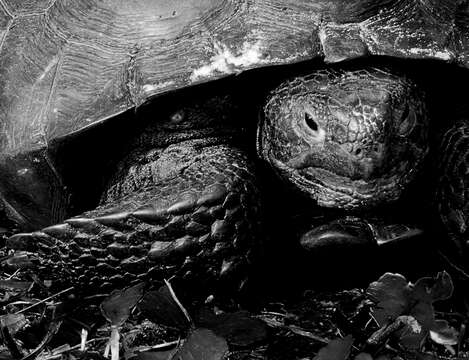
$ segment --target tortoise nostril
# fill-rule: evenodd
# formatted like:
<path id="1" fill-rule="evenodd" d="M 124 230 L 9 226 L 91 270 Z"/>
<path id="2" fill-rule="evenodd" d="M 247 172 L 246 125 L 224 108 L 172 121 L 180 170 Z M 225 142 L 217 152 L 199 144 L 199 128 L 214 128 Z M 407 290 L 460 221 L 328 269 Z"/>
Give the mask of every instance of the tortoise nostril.
<path id="1" fill-rule="evenodd" d="M 311 115 L 305 112 L 304 119 L 306 124 L 310 129 L 314 131 L 318 131 L 319 128 L 317 123 L 316 122 L 311 116 Z"/>
<path id="2" fill-rule="evenodd" d="M 409 115 L 409 105 L 410 104 L 406 103 L 405 108 L 402 115 L 402 119 L 406 119 Z"/>
<path id="3" fill-rule="evenodd" d="M 182 122 L 185 118 L 185 112 L 182 110 L 178 110 L 170 116 L 170 121 L 174 123 L 178 123 Z"/>

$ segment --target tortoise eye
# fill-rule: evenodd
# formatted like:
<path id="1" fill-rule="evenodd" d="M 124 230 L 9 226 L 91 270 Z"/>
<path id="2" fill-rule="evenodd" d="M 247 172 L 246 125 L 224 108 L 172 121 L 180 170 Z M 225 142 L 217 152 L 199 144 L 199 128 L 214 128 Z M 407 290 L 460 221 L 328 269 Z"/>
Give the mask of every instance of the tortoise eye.
<path id="1" fill-rule="evenodd" d="M 319 128 L 317 123 L 311 116 L 311 115 L 305 112 L 304 117 L 305 122 L 308 127 L 312 130 L 316 132 Z"/>
<path id="2" fill-rule="evenodd" d="M 402 120 L 399 126 L 399 135 L 404 136 L 406 136 L 410 134 L 414 128 L 416 124 L 416 119 L 415 112 L 411 109 L 410 108 L 408 104 L 407 103 L 401 117 Z"/>

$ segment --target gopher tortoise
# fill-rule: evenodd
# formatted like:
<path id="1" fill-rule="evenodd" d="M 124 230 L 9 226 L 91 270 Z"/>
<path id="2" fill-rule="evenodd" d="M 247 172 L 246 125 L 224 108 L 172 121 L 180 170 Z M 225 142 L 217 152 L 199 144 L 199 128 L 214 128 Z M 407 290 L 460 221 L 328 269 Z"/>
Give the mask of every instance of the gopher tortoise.
<path id="1" fill-rule="evenodd" d="M 141 128 L 133 117 L 123 125 L 130 137 L 103 186 L 99 205 L 93 210 L 73 206 L 79 199 L 63 169 L 72 162 L 62 150 L 64 145 L 104 124 L 118 122 L 119 115 L 130 109 L 138 109 L 163 94 L 255 68 L 292 64 L 315 58 L 330 64 L 374 55 L 408 59 L 433 59 L 469 68 L 469 8 L 465 1 L 369 0 L 234 1 L 224 0 L 145 1 L 106 1 L 4 0 L 0 2 L 1 35 L 0 100 L 2 107 L 0 142 L 0 204 L 8 225 L 21 232 L 8 238 L 8 248 L 36 253 L 36 273 L 56 284 L 72 284 L 83 289 L 108 289 L 149 278 L 181 278 L 202 283 L 203 291 L 220 286 L 236 290 L 242 288 L 263 247 L 260 187 L 252 154 L 247 150 L 229 97 L 222 95 L 184 104 L 172 113 L 165 113 Z M 382 68 L 324 70 L 286 82 L 270 94 L 261 116 L 257 145 L 259 154 L 289 186 L 306 194 L 321 206 L 349 209 L 371 208 L 398 199 L 406 186 L 413 181 L 428 151 L 428 124 L 424 96 L 411 78 Z M 443 142 L 439 213 L 459 245 L 467 240 L 468 207 L 467 176 L 469 133 L 466 120 L 447 127 Z M 316 239 L 331 234 L 327 227 L 312 237 Z M 107 152 L 96 156 L 107 161 Z"/>

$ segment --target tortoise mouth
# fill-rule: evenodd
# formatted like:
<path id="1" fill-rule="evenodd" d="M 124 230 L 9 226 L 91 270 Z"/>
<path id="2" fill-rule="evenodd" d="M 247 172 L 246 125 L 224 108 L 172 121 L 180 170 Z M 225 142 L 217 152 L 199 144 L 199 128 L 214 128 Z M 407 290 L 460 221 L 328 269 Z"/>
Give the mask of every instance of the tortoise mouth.
<path id="1" fill-rule="evenodd" d="M 286 164 L 293 169 L 300 171 L 307 171 L 307 169 L 318 168 L 327 170 L 331 173 L 344 178 L 348 178 L 352 180 L 360 180 L 371 181 L 380 177 L 390 172 L 397 172 L 397 169 L 392 169 L 396 161 L 394 160 L 384 144 L 378 144 L 374 147 L 377 149 L 376 153 L 370 154 L 366 157 L 361 157 L 353 156 L 339 146 L 335 146 L 332 144 L 326 144 L 327 151 L 318 151 L 315 149 L 310 149 L 293 156 Z M 401 156 L 401 161 L 408 163 L 405 156 Z M 334 162 L 329 161 L 331 157 L 334 157 Z"/>
<path id="2" fill-rule="evenodd" d="M 404 158 L 390 172 L 380 176 L 367 179 L 361 178 L 355 179 L 325 168 L 310 166 L 302 168 L 295 168 L 288 164 L 283 163 L 277 160 L 273 161 L 279 171 L 281 177 L 288 183 L 293 185 L 301 192 L 315 201 L 320 206 L 332 208 L 340 208 L 348 210 L 370 208 L 392 202 L 398 200 L 403 192 L 412 181 L 421 168 L 420 164 L 408 161 Z"/>

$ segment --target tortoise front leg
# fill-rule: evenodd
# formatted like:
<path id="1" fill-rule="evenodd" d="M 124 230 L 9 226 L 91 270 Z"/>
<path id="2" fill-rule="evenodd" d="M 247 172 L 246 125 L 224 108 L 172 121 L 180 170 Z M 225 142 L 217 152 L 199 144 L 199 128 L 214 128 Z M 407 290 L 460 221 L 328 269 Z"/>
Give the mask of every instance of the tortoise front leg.
<path id="1" fill-rule="evenodd" d="M 48 279 L 60 287 L 73 285 L 84 292 L 96 292 L 126 285 L 146 279 L 168 279 L 172 277 L 194 286 L 195 291 L 207 295 L 210 289 L 229 287 L 233 291 L 238 291 L 244 283 L 255 252 L 259 235 L 259 199 L 252 166 L 242 150 L 228 145 L 226 140 L 214 138 L 182 141 L 162 149 L 154 149 L 130 156 L 135 160 L 129 167 L 126 160 L 112 181 L 103 197 L 103 204 L 96 209 L 37 232 L 13 235 L 7 242 L 11 249 L 33 251 L 37 256 L 36 273 L 43 279 Z"/>

